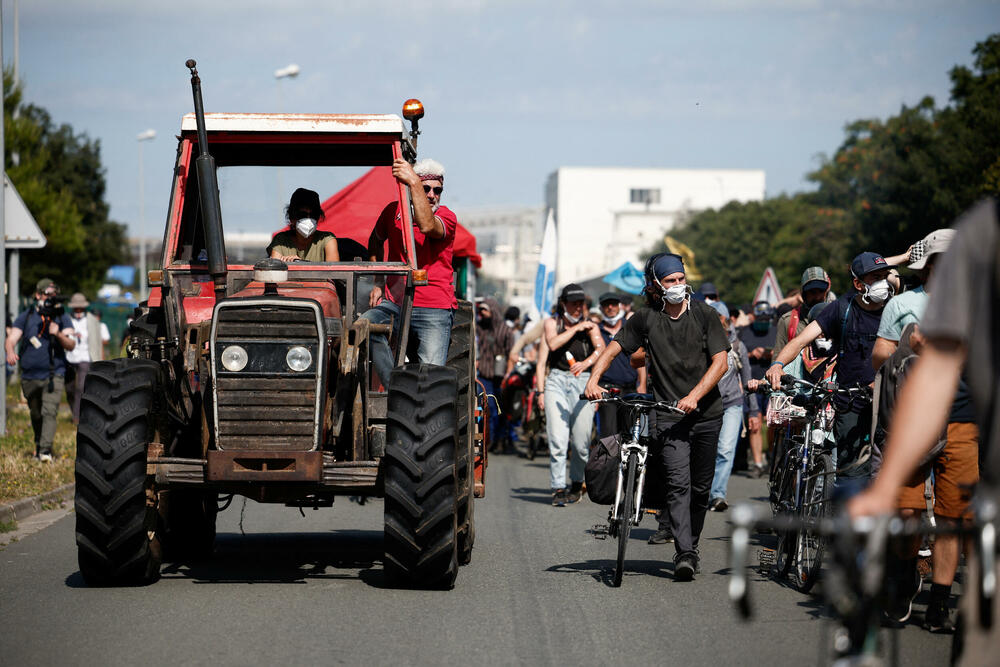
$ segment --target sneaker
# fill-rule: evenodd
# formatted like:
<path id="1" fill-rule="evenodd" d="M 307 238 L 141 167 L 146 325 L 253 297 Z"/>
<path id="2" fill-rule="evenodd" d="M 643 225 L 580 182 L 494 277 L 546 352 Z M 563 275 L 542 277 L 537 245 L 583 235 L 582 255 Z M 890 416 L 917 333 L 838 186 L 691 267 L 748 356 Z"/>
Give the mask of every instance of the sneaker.
<path id="1" fill-rule="evenodd" d="M 53 455 L 50 453 L 41 453 L 39 456 L 39 461 L 45 463 L 49 463 L 53 461 Z"/>
<path id="2" fill-rule="evenodd" d="M 569 490 L 566 495 L 566 502 L 569 504 L 577 503 L 582 499 L 583 491 L 583 482 L 572 482 Z"/>
<path id="3" fill-rule="evenodd" d="M 552 504 L 555 507 L 564 507 L 567 503 L 567 495 L 565 489 L 559 489 L 553 493 Z"/>
<path id="4" fill-rule="evenodd" d="M 713 498 L 710 502 L 708 507 L 709 511 L 718 512 L 723 512 L 728 509 L 728 505 L 724 498 Z"/>
<path id="5" fill-rule="evenodd" d="M 690 553 L 683 553 L 676 556 L 674 562 L 675 563 L 674 574 L 675 579 L 679 581 L 689 581 L 693 580 L 698 566 L 697 557 Z"/>
<path id="6" fill-rule="evenodd" d="M 955 623 L 951 620 L 950 611 L 946 600 L 937 600 L 931 602 L 928 606 L 925 614 L 924 623 L 924 628 L 933 633 L 945 633 L 950 634 L 955 632 Z"/>
<path id="7" fill-rule="evenodd" d="M 648 544 L 656 545 L 670 543 L 674 542 L 674 538 L 670 529 L 668 528 L 661 528 L 652 534 L 648 540 Z"/>
<path id="8" fill-rule="evenodd" d="M 912 603 L 921 590 L 922 580 L 914 564 L 908 567 L 909 571 L 900 573 L 895 583 L 896 590 L 894 595 L 888 600 L 884 614 L 890 620 L 900 624 L 904 623 L 910 618 L 912 611 Z"/>
<path id="9" fill-rule="evenodd" d="M 759 478 L 764 477 L 766 473 L 765 467 L 763 463 L 755 463 L 750 465 L 748 469 L 748 476 L 755 479 Z"/>

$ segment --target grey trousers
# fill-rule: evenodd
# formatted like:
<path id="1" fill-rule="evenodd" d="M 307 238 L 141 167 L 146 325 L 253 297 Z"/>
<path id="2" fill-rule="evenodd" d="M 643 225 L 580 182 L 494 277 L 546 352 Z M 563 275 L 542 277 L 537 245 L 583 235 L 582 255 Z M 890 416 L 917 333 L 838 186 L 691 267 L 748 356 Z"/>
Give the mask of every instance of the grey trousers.
<path id="1" fill-rule="evenodd" d="M 36 448 L 36 454 L 51 454 L 56 429 L 58 408 L 64 389 L 64 377 L 56 375 L 52 379 L 53 391 L 48 391 L 49 379 L 34 380 L 30 379 L 22 379 L 21 384 L 23 393 L 28 403 Z"/>

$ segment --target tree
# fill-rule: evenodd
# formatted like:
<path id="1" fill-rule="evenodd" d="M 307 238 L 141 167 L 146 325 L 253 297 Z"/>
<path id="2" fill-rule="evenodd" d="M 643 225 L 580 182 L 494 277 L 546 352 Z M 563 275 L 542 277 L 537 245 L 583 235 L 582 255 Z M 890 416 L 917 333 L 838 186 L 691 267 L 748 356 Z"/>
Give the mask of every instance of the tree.
<path id="1" fill-rule="evenodd" d="M 96 293 L 109 266 L 129 260 L 124 226 L 109 220 L 109 208 L 104 199 L 106 188 L 104 170 L 100 162 L 100 143 L 74 131 L 70 125 L 64 124 L 57 127 L 44 109 L 23 103 L 21 86 L 14 87 L 10 72 L 4 71 L 4 90 L 5 163 L 7 174 L 48 240 L 45 249 L 28 251 L 21 267 L 22 293 L 31 294 L 38 279 L 49 276 L 66 290 Z M 18 153 L 18 164 L 13 164 L 12 155 Z"/>
<path id="2" fill-rule="evenodd" d="M 719 210 L 702 211 L 681 222 L 673 235 L 694 250 L 699 269 L 705 279 L 714 283 L 725 301 L 749 302 L 766 266 L 774 268 L 780 283 L 786 291 L 798 287 L 802 271 L 809 265 L 822 265 L 835 280 L 835 288 L 846 288 L 849 259 L 843 240 L 849 222 L 843 211 L 813 205 L 799 196 L 793 197 L 782 196 L 760 202 L 739 203 L 731 202 Z M 665 244 L 661 243 L 652 252 L 668 251 Z"/>

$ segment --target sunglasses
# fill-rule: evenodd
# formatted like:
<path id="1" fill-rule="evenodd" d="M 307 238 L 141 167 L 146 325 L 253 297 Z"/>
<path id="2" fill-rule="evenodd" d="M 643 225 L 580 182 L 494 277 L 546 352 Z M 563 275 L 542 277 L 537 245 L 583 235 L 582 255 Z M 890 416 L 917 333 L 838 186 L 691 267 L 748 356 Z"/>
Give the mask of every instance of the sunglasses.
<path id="1" fill-rule="evenodd" d="M 425 185 L 423 187 L 425 193 L 430 193 L 432 190 L 435 195 L 440 195 L 443 191 L 443 187 L 440 186 L 431 188 L 433 187 Z"/>

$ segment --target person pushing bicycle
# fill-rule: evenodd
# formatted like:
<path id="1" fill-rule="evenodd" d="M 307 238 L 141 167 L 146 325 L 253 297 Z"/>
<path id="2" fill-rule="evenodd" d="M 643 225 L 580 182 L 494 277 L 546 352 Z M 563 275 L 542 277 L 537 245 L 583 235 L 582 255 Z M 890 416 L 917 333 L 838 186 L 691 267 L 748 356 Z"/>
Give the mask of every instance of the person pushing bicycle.
<path id="1" fill-rule="evenodd" d="M 704 523 L 714 471 L 718 439 L 722 421 L 722 398 L 717 385 L 727 368 L 728 339 L 716 312 L 704 303 L 692 300 L 682 257 L 669 253 L 660 253 L 648 259 L 644 272 L 647 307 L 638 310 L 605 348 L 593 366 L 584 392 L 589 399 L 599 399 L 605 391 L 600 385 L 601 376 L 620 352 L 631 355 L 643 347 L 650 360 L 649 368 L 655 398 L 660 401 L 674 401 L 685 416 L 657 412 L 650 416 L 651 455 L 660 458 L 666 477 L 668 517 L 675 541 L 674 574 L 678 580 L 692 580 L 698 568 L 698 542 Z"/>

